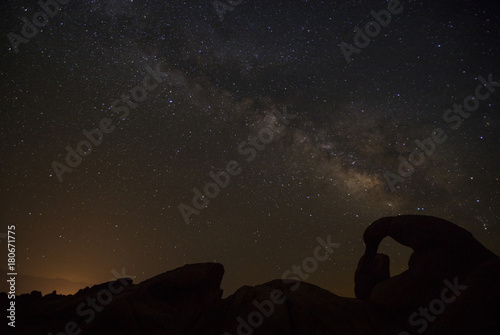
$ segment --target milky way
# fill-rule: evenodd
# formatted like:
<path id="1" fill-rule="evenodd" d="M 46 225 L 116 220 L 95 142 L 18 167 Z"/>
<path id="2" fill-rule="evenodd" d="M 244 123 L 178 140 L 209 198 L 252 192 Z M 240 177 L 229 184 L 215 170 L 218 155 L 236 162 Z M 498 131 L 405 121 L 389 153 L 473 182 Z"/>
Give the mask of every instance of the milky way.
<path id="1" fill-rule="evenodd" d="M 401 1 L 400 8 L 372 38 L 347 62 L 342 43 L 356 47 L 356 35 L 383 10 L 393 1 L 353 2 L 317 1 L 270 2 L 245 0 L 224 12 L 211 1 L 181 1 L 171 4 L 161 1 L 64 1 L 47 17 L 48 23 L 23 43 L 12 42 L 10 32 L 22 37 L 23 25 L 42 9 L 33 1 L 2 1 L 2 102 L 0 116 L 2 234 L 8 225 L 17 224 L 17 261 L 19 274 L 92 283 L 108 281 L 111 269 L 125 269 L 137 282 L 187 263 L 216 261 L 224 264 L 227 272 L 223 285 L 228 294 L 243 284 L 253 285 L 282 276 L 283 272 L 312 254 L 318 237 L 330 236 L 339 246 L 327 261 L 320 264 L 307 280 L 342 295 L 353 296 L 353 272 L 364 249 L 362 234 L 367 225 L 380 217 L 401 214 L 422 214 L 438 216 L 463 226 L 487 247 L 499 254 L 499 140 L 498 111 L 500 94 L 498 9 L 486 1 Z M 239 169 L 213 197 L 202 194 L 198 202 L 210 201 L 199 209 L 191 202 L 196 193 L 226 170 L 229 161 L 237 163 Z M 405 269 L 409 251 L 387 240 L 382 250 L 392 256 L 392 273 Z M 453 113 L 454 105 L 475 94 L 478 84 L 484 97 L 468 115 Z M 447 140 L 412 154 L 437 129 L 442 129 Z M 399 169 L 401 160 L 416 160 L 412 173 Z M 193 208 L 187 224 L 179 207 L 182 203 Z M 72 167 L 65 161 L 68 151 L 74 151 Z M 285 122 L 275 111 L 294 116 Z M 265 143 L 259 137 L 272 132 L 272 139 Z M 85 146 L 77 147 L 83 139 L 92 146 L 92 153 Z M 397 181 L 391 186 L 388 171 Z"/>

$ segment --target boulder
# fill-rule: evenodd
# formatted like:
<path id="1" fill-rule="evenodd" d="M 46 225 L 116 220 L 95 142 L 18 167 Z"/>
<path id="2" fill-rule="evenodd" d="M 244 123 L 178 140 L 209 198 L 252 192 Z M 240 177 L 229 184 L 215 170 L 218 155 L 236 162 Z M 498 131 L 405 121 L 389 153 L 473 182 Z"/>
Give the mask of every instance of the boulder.
<path id="1" fill-rule="evenodd" d="M 366 245 L 365 254 L 361 257 L 355 276 L 355 292 L 357 297 L 392 314 L 395 324 L 401 325 L 410 334 L 426 331 L 433 334 L 499 334 L 500 326 L 498 321 L 500 302 L 500 274 L 499 270 L 500 258 L 480 244 L 468 231 L 446 220 L 429 216 L 404 215 L 393 217 L 386 217 L 373 222 L 366 230 L 363 237 Z M 389 257 L 377 253 L 380 242 L 386 237 L 391 237 L 397 242 L 414 250 L 408 262 L 408 270 L 394 277 L 387 277 Z"/>
<path id="2" fill-rule="evenodd" d="M 16 335 L 75 333 L 101 335 L 169 334 L 174 335 L 323 335 L 404 335 L 426 333 L 432 335 L 471 334 L 492 335 L 500 333 L 500 259 L 480 244 L 470 233 L 448 221 L 428 216 L 400 216 L 378 219 L 368 227 L 363 236 L 366 246 L 365 252 L 359 261 L 355 276 L 356 299 L 341 297 L 314 285 L 294 280 L 275 280 L 256 286 L 244 286 L 223 300 L 220 286 L 224 273 L 223 265 L 215 263 L 191 264 L 161 274 L 136 285 L 130 279 L 124 278 L 83 289 L 74 295 L 65 296 L 54 293 L 43 296 L 38 292 L 16 296 Z M 378 253 L 378 246 L 386 236 L 414 250 L 409 260 L 409 270 L 390 278 L 389 256 Z M 9 300 L 5 293 L 0 293 L 0 308 L 7 308 Z M 13 333 L 5 322 L 0 324 L 0 334 Z"/>

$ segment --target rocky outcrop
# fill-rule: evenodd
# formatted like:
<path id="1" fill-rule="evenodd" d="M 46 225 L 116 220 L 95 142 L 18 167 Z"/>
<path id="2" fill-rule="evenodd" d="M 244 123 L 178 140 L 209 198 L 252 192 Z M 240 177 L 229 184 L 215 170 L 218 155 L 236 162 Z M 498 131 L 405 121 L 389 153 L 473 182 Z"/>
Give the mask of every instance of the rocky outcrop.
<path id="1" fill-rule="evenodd" d="M 185 266 L 162 274 L 136 285 L 127 277 L 81 290 L 76 295 L 64 296 L 53 294 L 41 298 L 36 294 L 17 296 L 17 321 L 15 334 L 43 334 L 64 332 L 69 333 L 66 329 L 74 329 L 76 334 L 80 328 L 82 334 L 153 334 L 167 331 L 170 334 L 181 334 L 193 327 L 193 323 L 201 316 L 202 312 L 213 307 L 221 299 L 222 293 L 220 285 L 224 272 L 222 264 L 208 263 Z M 6 296 L 0 296 L 1 306 L 8 304 Z M 0 327 L 5 326 L 4 322 Z"/>
<path id="2" fill-rule="evenodd" d="M 272 334 L 339 334 L 375 335 L 394 334 L 397 330 L 391 323 L 390 319 L 380 310 L 361 300 L 340 297 L 330 292 L 309 283 L 290 281 L 275 280 L 255 287 L 244 286 L 219 304 L 190 334 L 195 335 L 201 335 Z"/>
<path id="3" fill-rule="evenodd" d="M 377 220 L 367 228 L 364 236 L 366 251 L 359 261 L 355 277 L 356 299 L 344 298 L 311 284 L 290 280 L 276 280 L 252 287 L 244 286 L 223 300 L 220 286 L 224 272 L 222 264 L 210 263 L 187 265 L 134 285 L 131 279 L 124 278 L 80 290 L 77 294 L 68 296 L 53 294 L 43 296 L 38 292 L 17 296 L 17 320 L 15 332 L 4 323 L 0 324 L 0 333 L 31 334 L 99 334 L 241 335 L 278 334 L 283 335 L 320 334 L 365 335 L 404 335 L 425 333 L 430 335 L 465 334 L 491 335 L 500 333 L 500 262 L 498 257 L 485 248 L 466 231 L 448 221 L 426 216 L 400 216 Z M 389 256 L 378 253 L 378 246 L 386 236 L 414 250 L 409 262 L 409 269 L 398 276 L 389 277 Z M 0 296 L 0 308 L 7 308 L 7 297 L 3 292 Z"/>
<path id="4" fill-rule="evenodd" d="M 468 333 L 485 334 L 500 334 L 499 322 L 491 322 L 496 319 L 493 314 L 500 318 L 500 271 L 500 258 L 484 247 L 466 230 L 448 221 L 434 217 L 405 215 L 379 219 L 371 224 L 366 230 L 363 237 L 367 248 L 359 263 L 355 277 L 355 291 L 357 297 L 393 314 L 396 321 L 410 333 L 421 330 L 437 334 L 466 334 L 467 329 L 471 330 L 472 323 L 477 330 Z M 408 262 L 408 270 L 394 277 L 388 277 L 389 265 L 388 256 L 377 253 L 380 242 L 386 237 L 391 237 L 397 242 L 414 250 Z M 476 332 L 484 324 L 483 332 Z"/>

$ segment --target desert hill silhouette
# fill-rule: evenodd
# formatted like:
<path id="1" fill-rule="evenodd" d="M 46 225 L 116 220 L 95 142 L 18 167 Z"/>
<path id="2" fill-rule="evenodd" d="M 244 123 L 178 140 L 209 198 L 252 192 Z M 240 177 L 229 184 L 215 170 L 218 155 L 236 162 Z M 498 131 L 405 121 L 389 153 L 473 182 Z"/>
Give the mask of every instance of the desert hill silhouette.
<path id="1" fill-rule="evenodd" d="M 16 282 L 16 292 L 22 293 L 31 291 L 33 287 L 36 287 L 43 295 L 48 294 L 54 291 L 54 288 L 57 288 L 57 292 L 65 294 L 73 294 L 83 287 L 89 286 L 93 285 L 91 283 L 71 281 L 71 280 L 60 278 L 48 278 L 17 273 Z M 9 289 L 8 283 L 4 281 L 0 283 L 0 292 L 7 292 Z M 8 273 L 7 269 L 0 268 L 1 273 Z"/>
<path id="2" fill-rule="evenodd" d="M 29 334 L 135 334 L 204 335 L 297 334 L 318 335 L 335 334 L 392 335 L 427 334 L 432 335 L 463 334 L 500 335 L 500 258 L 482 245 L 467 231 L 448 221 L 430 216 L 403 215 L 383 218 L 374 222 L 366 229 L 363 237 L 366 245 L 366 251 L 359 261 L 355 277 L 356 298 L 341 297 L 312 284 L 290 280 L 275 280 L 256 286 L 244 286 L 223 300 L 220 286 L 224 273 L 223 265 L 216 263 L 190 264 L 164 273 L 136 285 L 131 279 L 123 278 L 84 289 L 73 295 L 66 296 L 54 294 L 43 296 L 38 291 L 16 297 L 16 327 L 14 332 L 3 322 L 0 326 L 1 333 Z M 378 253 L 378 245 L 386 236 L 413 249 L 406 272 L 390 277 L 388 256 Z M 5 293 L 0 293 L 0 307 L 7 309 L 9 301 Z"/>

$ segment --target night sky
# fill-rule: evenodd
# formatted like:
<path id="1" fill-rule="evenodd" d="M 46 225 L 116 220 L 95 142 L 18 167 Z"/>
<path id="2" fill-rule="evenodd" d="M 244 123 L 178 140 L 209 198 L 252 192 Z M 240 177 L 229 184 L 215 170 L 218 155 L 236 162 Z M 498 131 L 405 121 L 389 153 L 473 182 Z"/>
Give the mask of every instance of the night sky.
<path id="1" fill-rule="evenodd" d="M 33 26 L 33 15 L 43 9 L 34 1 L 7 0 L 0 3 L 2 38 L 0 128 L 0 234 L 6 234 L 7 225 L 16 225 L 17 274 L 98 284 L 112 278 L 111 270 L 124 268 L 136 283 L 187 263 L 221 262 L 226 269 L 223 285 L 226 296 L 242 285 L 255 285 L 274 279 L 312 255 L 319 236 L 341 245 L 305 280 L 344 296 L 353 296 L 353 274 L 364 249 L 362 234 L 369 223 L 383 216 L 421 213 L 445 218 L 469 230 L 483 244 L 499 255 L 500 222 L 499 197 L 500 12 L 492 1 L 370 1 L 231 1 L 221 0 L 218 13 L 212 1 L 147 1 L 143 0 L 61 1 L 60 10 L 34 20 L 42 27 Z M 386 239 L 381 250 L 392 258 L 391 273 L 404 271 L 410 251 Z M 6 250 L 2 250 L 1 269 L 7 266 Z M 374 11 L 383 24 L 365 24 L 376 20 L 369 12 Z M 222 188 L 209 184 L 217 174 Z M 208 194 L 192 201 L 208 185 Z M 390 18 L 383 15 L 390 7 L 395 11 Z"/>

